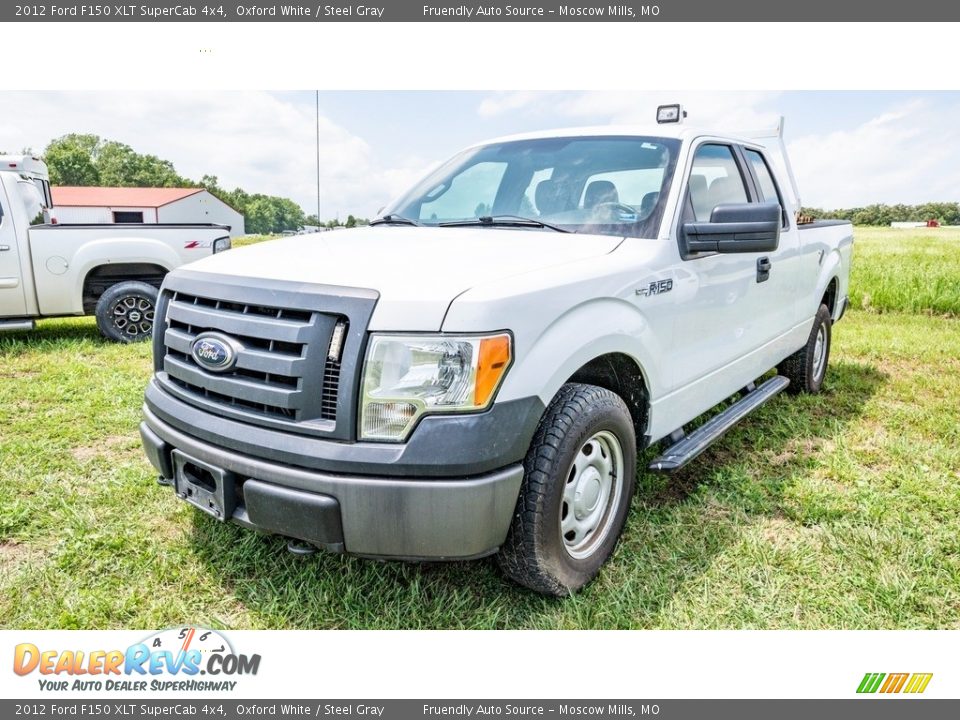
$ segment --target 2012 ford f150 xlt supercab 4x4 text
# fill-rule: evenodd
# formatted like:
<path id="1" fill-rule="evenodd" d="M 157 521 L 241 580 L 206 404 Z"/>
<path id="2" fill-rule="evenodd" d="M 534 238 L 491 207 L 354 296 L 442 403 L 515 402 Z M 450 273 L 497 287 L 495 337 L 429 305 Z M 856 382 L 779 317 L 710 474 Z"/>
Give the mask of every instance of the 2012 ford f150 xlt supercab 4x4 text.
<path id="1" fill-rule="evenodd" d="M 618 542 L 634 490 L 638 450 L 659 442 L 663 448 L 650 469 L 668 472 L 687 463 L 741 418 L 782 391 L 818 392 L 827 370 L 832 326 L 845 310 L 853 239 L 849 223 L 796 223 L 799 201 L 781 133 L 721 135 L 666 122 L 647 129 L 605 128 L 530 134 L 483 143 L 462 151 L 390 206 L 369 228 L 273 241 L 205 259 L 167 275 L 159 298 L 154 336 L 155 373 L 146 391 L 141 437 L 152 465 L 180 497 L 214 516 L 339 552 L 405 560 L 466 559 L 496 554 L 506 575 L 542 593 L 564 595 L 581 587 L 595 576 Z M 689 423 L 736 395 L 736 400 L 685 435 Z M 662 109 L 657 120 L 677 120 L 683 113 L 675 106 Z"/>

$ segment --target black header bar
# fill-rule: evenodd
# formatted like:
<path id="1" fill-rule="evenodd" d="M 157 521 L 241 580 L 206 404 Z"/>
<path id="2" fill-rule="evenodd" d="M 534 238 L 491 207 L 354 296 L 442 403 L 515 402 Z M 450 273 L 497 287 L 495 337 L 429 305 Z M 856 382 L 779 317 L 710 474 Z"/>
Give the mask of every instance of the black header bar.
<path id="1" fill-rule="evenodd" d="M 0 6 L 0 22 L 403 22 L 744 22 L 944 22 L 960 20 L 960 3 L 937 0 L 879 0 L 867 1 L 805 0 L 794 2 L 772 2 L 768 0 L 655 0 L 617 3 L 591 2 L 504 2 L 500 0 L 481 2 L 433 2 L 429 0 L 375 0 L 369 3 L 343 2 L 275 2 L 271 0 L 225 1 L 159 0 L 143 3 L 104 3 L 63 0 L 58 2 L 4 3 Z M 915 32 L 905 27 L 904 33 Z"/>

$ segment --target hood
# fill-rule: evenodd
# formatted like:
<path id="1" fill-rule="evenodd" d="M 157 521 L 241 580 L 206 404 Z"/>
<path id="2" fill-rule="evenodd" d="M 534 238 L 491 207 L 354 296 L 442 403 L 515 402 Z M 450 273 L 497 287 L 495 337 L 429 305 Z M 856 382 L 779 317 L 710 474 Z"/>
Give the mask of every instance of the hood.
<path id="1" fill-rule="evenodd" d="M 459 294 L 484 283 L 605 254 L 615 249 L 623 240 L 614 236 L 566 234 L 539 230 L 492 228 L 449 228 L 378 226 L 294 236 L 230 250 L 189 264 L 191 270 L 234 276 L 372 289 L 381 295 L 369 329 L 408 331 L 439 330 L 450 302 Z"/>

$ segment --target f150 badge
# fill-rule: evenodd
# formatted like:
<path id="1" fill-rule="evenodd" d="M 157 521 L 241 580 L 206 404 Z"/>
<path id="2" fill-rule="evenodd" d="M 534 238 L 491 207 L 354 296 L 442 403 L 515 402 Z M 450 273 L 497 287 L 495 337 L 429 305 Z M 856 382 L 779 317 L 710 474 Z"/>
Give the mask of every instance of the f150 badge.
<path id="1" fill-rule="evenodd" d="M 637 289 L 636 294 L 641 296 L 648 297 L 665 293 L 673 289 L 673 279 L 664 279 L 666 280 L 652 281 L 646 286 Z"/>

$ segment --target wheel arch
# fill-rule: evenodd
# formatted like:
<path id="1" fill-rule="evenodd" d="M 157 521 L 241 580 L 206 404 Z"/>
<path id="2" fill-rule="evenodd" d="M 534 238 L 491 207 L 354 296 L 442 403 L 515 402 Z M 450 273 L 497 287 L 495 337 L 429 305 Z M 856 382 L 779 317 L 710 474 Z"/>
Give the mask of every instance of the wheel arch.
<path id="1" fill-rule="evenodd" d="M 144 282 L 159 289 L 162 282 L 169 269 L 156 262 L 113 262 L 98 264 L 88 269 L 83 278 L 81 289 L 81 296 L 84 312 L 89 315 L 93 312 L 100 297 L 106 289 L 118 283 L 133 280 Z"/>
<path id="2" fill-rule="evenodd" d="M 826 305 L 830 313 L 831 318 L 836 318 L 836 313 L 839 296 L 839 278 L 834 274 L 828 282 L 820 301 L 820 305 Z"/>
<path id="3" fill-rule="evenodd" d="M 641 366 L 634 358 L 622 352 L 609 352 L 594 358 L 576 370 L 564 383 L 576 382 L 598 386 L 613 392 L 622 398 L 631 414 L 639 446 L 645 446 L 650 408 L 650 393 Z"/>
<path id="4" fill-rule="evenodd" d="M 807 296 L 811 300 L 816 302 L 815 307 L 810 308 L 810 317 L 814 315 L 821 304 L 827 304 L 832 318 L 836 319 L 836 314 L 845 290 L 841 285 L 842 258 L 838 250 L 834 250 L 827 253 L 824 259 L 818 275 L 815 292 Z"/>
<path id="5" fill-rule="evenodd" d="M 72 303 L 74 307 L 73 312 L 92 312 L 87 292 L 90 288 L 89 279 L 108 273 L 123 272 L 117 281 L 140 280 L 154 284 L 155 275 L 149 275 L 149 280 L 139 274 L 137 268 L 151 267 L 162 273 L 161 277 L 184 262 L 170 246 L 158 240 L 145 238 L 103 237 L 83 244 L 70 260 L 74 279 Z M 92 300 L 94 306 L 99 295 Z"/>

